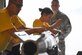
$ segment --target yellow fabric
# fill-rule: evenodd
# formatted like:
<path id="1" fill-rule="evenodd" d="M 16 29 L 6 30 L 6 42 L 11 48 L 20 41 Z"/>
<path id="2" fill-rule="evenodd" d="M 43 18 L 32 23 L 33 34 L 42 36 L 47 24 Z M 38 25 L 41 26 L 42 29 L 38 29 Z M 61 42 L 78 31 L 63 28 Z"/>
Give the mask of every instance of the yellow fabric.
<path id="1" fill-rule="evenodd" d="M 22 26 L 26 28 L 26 26 L 24 22 L 17 16 L 12 16 L 11 20 L 12 22 L 12 24 L 17 31 L 18 29 L 19 28 Z M 16 36 L 12 37 L 12 40 L 13 44 L 17 45 L 17 44 L 21 42 L 21 41 L 17 36 L 15 37 Z"/>
<path id="2" fill-rule="evenodd" d="M 10 29 L 14 28 L 13 27 L 9 18 L 11 17 L 9 16 L 7 10 L 5 8 L 4 10 L 0 10 L 0 32 Z"/>
<path id="3" fill-rule="evenodd" d="M 43 23 L 41 20 L 37 19 L 33 22 L 33 27 L 40 27 L 44 24 Z"/>
<path id="4" fill-rule="evenodd" d="M 8 14 L 7 10 L 6 9 L 2 9 L 1 11 L 0 9 L 0 52 L 4 51 L 7 47 L 10 41 L 12 36 L 6 31 L 14 28 L 13 24 L 12 26 L 12 21 L 13 21 L 16 26 L 15 27 L 20 28 L 18 27 L 25 26 L 25 25 L 20 19 L 20 18 L 17 20 L 18 19 L 14 20 L 16 19 L 12 20 L 11 21 L 11 18 Z M 16 16 L 15 16 L 15 17 L 19 18 Z M 16 25 L 16 24 L 17 24 L 18 25 Z"/>
<path id="5" fill-rule="evenodd" d="M 47 24 L 49 23 L 43 22 L 39 19 L 35 19 L 35 21 L 33 23 L 33 27 L 44 27 L 42 26 L 48 27 L 51 25 Z M 37 34 L 38 35 L 40 33 L 33 33 L 36 35 Z"/>
<path id="6" fill-rule="evenodd" d="M 15 27 L 13 28 L 18 28 L 24 26 L 22 27 L 26 27 L 25 23 L 17 16 L 15 15 L 11 17 L 11 21 L 13 26 Z"/>
<path id="7" fill-rule="evenodd" d="M 43 27 L 41 26 L 49 27 L 50 25 L 46 22 L 42 22 L 41 20 L 37 19 L 33 22 L 33 27 Z"/>

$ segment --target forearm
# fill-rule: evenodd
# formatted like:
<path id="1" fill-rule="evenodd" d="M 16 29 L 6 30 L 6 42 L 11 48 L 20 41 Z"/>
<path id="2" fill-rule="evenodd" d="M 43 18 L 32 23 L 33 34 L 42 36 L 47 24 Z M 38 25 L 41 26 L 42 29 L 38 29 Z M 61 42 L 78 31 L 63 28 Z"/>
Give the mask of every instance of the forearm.
<path id="1" fill-rule="evenodd" d="M 61 31 L 59 35 L 60 38 L 58 38 L 62 40 L 65 39 L 65 37 L 67 37 L 69 33 L 70 33 L 72 28 L 70 23 L 68 24 L 66 24 L 63 28 L 62 26 Z"/>
<path id="2" fill-rule="evenodd" d="M 52 23 L 51 28 L 56 28 L 60 26 L 63 21 L 64 20 L 61 19 L 57 20 L 53 25 Z"/>
<path id="3" fill-rule="evenodd" d="M 52 28 L 47 29 L 50 31 L 54 34 L 56 34 L 60 31 L 58 31 L 51 27 Z"/>
<path id="4" fill-rule="evenodd" d="M 56 34 L 60 31 L 54 28 L 56 28 L 60 26 L 63 21 L 64 20 L 60 19 L 58 20 L 53 24 L 49 27 L 47 27 L 45 28 L 55 34 Z"/>
<path id="5" fill-rule="evenodd" d="M 71 31 L 71 26 L 67 27 L 66 29 L 62 30 L 62 33 L 61 33 L 64 38 L 67 36 L 68 36 L 68 35 Z"/>
<path id="6" fill-rule="evenodd" d="M 24 30 L 29 34 L 36 33 L 40 33 L 47 30 L 44 29 L 46 28 L 40 27 L 42 28 L 36 28 L 28 29 Z"/>

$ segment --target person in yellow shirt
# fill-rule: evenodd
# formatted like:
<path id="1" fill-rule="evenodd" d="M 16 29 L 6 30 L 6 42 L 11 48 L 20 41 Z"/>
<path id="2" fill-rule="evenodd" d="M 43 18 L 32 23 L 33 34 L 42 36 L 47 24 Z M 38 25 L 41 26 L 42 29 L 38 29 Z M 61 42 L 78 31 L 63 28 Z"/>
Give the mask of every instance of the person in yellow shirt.
<path id="1" fill-rule="evenodd" d="M 21 41 L 17 38 L 18 37 L 13 34 L 14 32 L 16 32 L 16 31 L 20 31 L 20 30 L 26 31 L 28 34 L 35 33 L 35 32 L 41 33 L 41 32 L 45 31 L 46 29 L 45 27 L 41 27 L 41 28 L 27 28 L 27 27 L 25 27 L 25 23 L 18 17 L 18 14 L 20 11 L 23 4 L 22 4 L 23 3 L 23 0 L 9 0 L 8 6 L 6 8 L 0 9 L 0 53 L 1 53 L 3 52 L 6 51 L 6 50 L 9 51 L 10 50 L 9 54 L 6 55 L 20 55 L 17 52 L 19 52 L 19 47 L 18 44 L 14 45 L 15 43 L 14 42 L 15 42 L 17 43 Z M 16 48 L 15 46 L 17 46 Z M 16 38 L 14 39 L 14 38 Z M 15 47 L 15 48 L 14 48 Z M 13 49 L 14 49 L 14 50 Z M 18 49 L 18 50 L 17 50 Z M 11 51 L 12 50 L 12 51 Z"/>
<path id="2" fill-rule="evenodd" d="M 40 8 L 39 9 L 40 13 L 41 11 L 41 17 L 39 19 L 35 19 L 35 21 L 33 23 L 33 27 L 41 27 L 45 25 L 46 25 L 46 27 L 50 25 L 48 23 L 53 14 L 53 13 L 49 8 L 45 7 L 44 9 Z"/>
<path id="3" fill-rule="evenodd" d="M 14 0 L 9 0 L 9 3 L 7 7 L 0 10 L 0 52 L 2 52 L 6 50 L 7 48 L 7 50 L 11 50 L 14 45 L 16 42 L 20 42 L 21 41 L 17 38 L 14 39 L 15 35 L 14 37 L 11 36 L 14 36 L 10 34 L 13 32 L 14 34 L 13 30 L 14 32 L 16 30 L 17 32 L 17 28 L 21 28 L 22 26 L 25 27 L 25 23 L 17 16 L 20 10 L 21 10 L 22 4 L 22 0 L 16 0 L 12 1 Z M 20 49 L 19 48 L 19 44 L 17 48 L 13 48 L 17 50 L 15 51 L 17 52 L 18 51 L 19 53 L 19 50 L 16 49 Z M 15 53 L 14 51 L 13 55 Z M 15 27 L 16 25 L 16 29 Z M 15 25 L 15 26 L 14 27 L 14 25 Z M 10 33 L 9 34 L 9 32 L 10 32 Z M 15 43 L 14 44 L 14 42 L 15 42 Z"/>
<path id="4" fill-rule="evenodd" d="M 25 27 L 25 23 L 17 16 L 20 11 L 23 4 L 22 5 L 23 1 L 24 0 L 9 0 L 8 6 L 7 7 L 0 10 L 0 52 L 8 51 L 10 52 L 6 55 L 19 55 L 20 51 L 19 53 L 19 46 L 21 45 L 15 45 L 15 48 L 14 46 L 14 42 L 18 43 L 19 42 L 21 41 L 17 38 L 16 37 L 18 36 L 15 36 L 11 33 L 15 33 L 14 32 L 19 30 L 20 28 L 20 30 L 24 29 L 28 29 Z M 26 31 L 28 34 L 35 32 L 39 32 L 40 30 L 39 31 L 36 29 L 30 29 Z M 44 27 L 43 30 L 45 30 Z M 41 30 L 42 32 L 42 29 Z M 31 30 L 31 31 L 30 32 L 30 30 Z M 15 38 L 15 39 L 14 40 L 14 38 Z"/>
<path id="5" fill-rule="evenodd" d="M 19 52 L 19 46 L 21 45 L 15 45 L 15 48 L 14 46 L 14 42 L 18 43 L 19 42 L 21 41 L 17 38 L 16 37 L 18 36 L 14 36 L 12 33 L 15 33 L 13 32 L 20 30 L 27 29 L 29 29 L 25 27 L 25 23 L 17 16 L 20 11 L 23 4 L 22 5 L 23 1 L 24 0 L 9 0 L 8 6 L 7 7 L 0 10 L 0 51 L 1 53 L 5 51 L 10 51 L 7 55 L 18 55 L 20 54 L 16 52 Z M 32 28 L 26 31 L 29 35 L 30 34 L 36 32 L 41 32 L 45 30 L 45 28 L 41 28 L 37 29 L 36 28 L 34 29 Z M 40 29 L 40 30 L 39 31 L 39 29 Z M 14 38 L 15 37 L 15 40 Z M 17 46 L 17 47 L 16 48 L 16 46 Z M 13 50 L 13 49 L 14 49 L 15 50 Z M 11 50 L 12 50 L 12 51 L 11 51 Z"/>
<path id="6" fill-rule="evenodd" d="M 54 24 L 50 25 L 48 23 L 51 19 L 53 17 L 53 13 L 51 9 L 47 7 L 43 8 L 45 9 L 39 8 L 39 10 L 41 13 L 41 17 L 39 19 L 35 19 L 33 23 L 33 27 L 37 28 L 38 27 L 46 27 L 46 29 L 48 29 L 55 34 L 60 31 L 57 30 L 54 30 L 53 27 L 58 27 L 61 23 L 63 20 L 61 20 L 61 19 L 56 21 Z M 51 29 L 51 27 L 52 27 L 52 28 Z"/>
<path id="7" fill-rule="evenodd" d="M 45 26 L 47 28 L 47 27 L 50 27 L 50 25 L 48 23 L 50 20 L 52 18 L 53 14 L 52 10 L 50 8 L 46 7 L 42 9 L 42 8 L 39 8 L 40 13 L 41 12 L 41 17 L 39 19 L 35 19 L 35 21 L 33 22 L 33 27 L 44 27 Z M 46 43 L 45 43 L 46 39 L 44 39 L 45 37 L 43 37 L 43 39 L 40 38 L 40 39 L 38 40 L 38 53 L 43 53 L 43 52 L 47 52 L 47 49 L 48 47 L 46 47 Z M 56 34 L 54 31 L 54 29 L 49 30 L 51 31 L 51 32 Z M 43 34 L 40 34 L 41 36 L 43 36 Z M 50 36 L 46 38 L 50 38 Z M 54 38 L 53 39 L 55 41 Z M 56 51 L 57 51 L 57 48 Z M 49 42 L 49 40 L 48 41 Z M 51 43 L 51 41 L 50 42 Z M 55 53 L 56 54 L 56 52 Z M 37 34 L 37 33 L 36 33 Z M 54 36 L 53 36 L 54 37 Z M 43 40 L 44 39 L 44 40 Z M 49 54 L 49 53 L 48 53 Z"/>

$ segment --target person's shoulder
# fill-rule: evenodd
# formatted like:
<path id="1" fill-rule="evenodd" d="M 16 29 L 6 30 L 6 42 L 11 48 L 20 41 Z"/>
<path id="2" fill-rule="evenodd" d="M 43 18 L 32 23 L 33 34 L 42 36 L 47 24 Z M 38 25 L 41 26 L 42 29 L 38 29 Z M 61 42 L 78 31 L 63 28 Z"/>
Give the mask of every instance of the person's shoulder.
<path id="1" fill-rule="evenodd" d="M 15 15 L 11 16 L 11 18 L 17 19 L 21 19 L 18 15 Z"/>
<path id="2" fill-rule="evenodd" d="M 63 17 L 68 18 L 67 14 L 64 13 L 60 11 L 58 11 L 58 15 L 59 17 Z"/>
<path id="3" fill-rule="evenodd" d="M 39 19 L 35 19 L 34 22 L 38 22 L 37 23 L 42 21 Z"/>
<path id="4" fill-rule="evenodd" d="M 59 14 L 63 16 L 67 16 L 64 12 L 58 11 Z"/>
<path id="5" fill-rule="evenodd" d="M 39 19 L 35 19 L 33 23 L 33 27 L 42 27 L 40 26 L 44 23 Z"/>
<path id="6" fill-rule="evenodd" d="M 11 20 L 12 22 L 20 20 L 18 19 L 20 18 L 16 15 L 12 15 L 14 16 L 11 16 Z"/>
<path id="7" fill-rule="evenodd" d="M 39 19 L 35 19 L 35 21 L 41 21 Z"/>

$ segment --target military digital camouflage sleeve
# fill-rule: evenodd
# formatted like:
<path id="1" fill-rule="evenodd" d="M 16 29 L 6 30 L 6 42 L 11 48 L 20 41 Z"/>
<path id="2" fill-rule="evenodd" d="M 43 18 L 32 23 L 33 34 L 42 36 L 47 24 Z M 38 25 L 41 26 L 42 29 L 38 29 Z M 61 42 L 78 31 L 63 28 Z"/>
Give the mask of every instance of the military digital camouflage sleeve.
<path id="1" fill-rule="evenodd" d="M 61 31 L 61 33 L 59 33 L 59 39 L 64 40 L 65 37 L 70 33 L 72 28 L 69 18 L 65 15 L 64 14 L 59 17 L 59 18 L 63 19 L 63 21 L 60 27 L 59 28 Z"/>
<path id="2" fill-rule="evenodd" d="M 63 19 L 63 21 L 60 26 L 61 27 L 56 28 L 59 30 L 61 30 L 61 31 L 58 36 L 60 40 L 64 40 L 65 37 L 70 33 L 72 28 L 71 25 L 69 18 L 63 13 L 59 11 L 56 15 L 57 16 L 53 16 L 49 23 L 51 25 L 57 21 L 59 19 Z"/>

